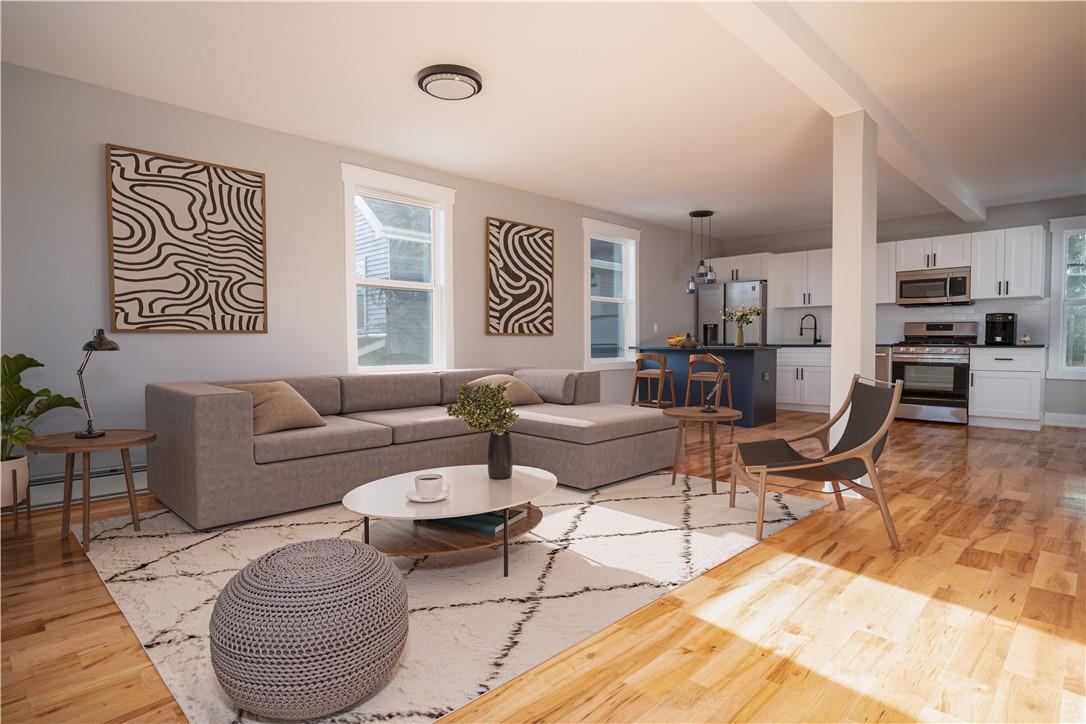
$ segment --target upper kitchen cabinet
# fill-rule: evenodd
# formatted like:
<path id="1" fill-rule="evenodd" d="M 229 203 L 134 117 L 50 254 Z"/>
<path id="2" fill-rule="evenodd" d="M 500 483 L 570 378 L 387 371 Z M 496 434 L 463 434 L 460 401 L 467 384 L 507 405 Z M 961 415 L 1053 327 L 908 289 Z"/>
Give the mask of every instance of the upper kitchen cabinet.
<path id="1" fill-rule="evenodd" d="M 805 252 L 798 252 L 774 255 L 774 270 L 773 294 L 774 306 L 780 308 L 818 306 L 829 306 L 831 302 L 832 278 L 832 250 L 827 249 Z"/>
<path id="2" fill-rule="evenodd" d="M 971 278 L 971 291 L 973 299 L 995 299 L 1041 297 L 1044 293 L 1045 269 L 1045 231 L 1041 225 L 972 233 Z"/>
<path id="3" fill-rule="evenodd" d="M 876 303 L 894 303 L 896 299 L 896 272 L 895 261 L 897 252 L 896 247 L 898 242 L 876 244 L 876 272 L 877 276 L 876 289 Z"/>
<path id="4" fill-rule="evenodd" d="M 908 271 L 969 266 L 971 262 L 971 234 L 956 234 L 937 237 L 896 241 L 896 271 Z"/>
<path id="5" fill-rule="evenodd" d="M 765 280 L 769 279 L 772 261 L 774 255 L 770 253 L 757 253 L 719 258 L 713 261 L 718 276 L 718 280 L 723 282 L 734 281 L 746 281 Z"/>

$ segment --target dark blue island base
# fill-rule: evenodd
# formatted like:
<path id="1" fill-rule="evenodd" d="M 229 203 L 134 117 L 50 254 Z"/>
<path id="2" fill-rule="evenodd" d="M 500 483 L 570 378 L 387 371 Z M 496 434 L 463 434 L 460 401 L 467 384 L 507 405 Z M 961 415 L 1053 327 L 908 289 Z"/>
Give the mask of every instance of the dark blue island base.
<path id="1" fill-rule="evenodd" d="M 700 353 L 710 353 L 725 359 L 726 371 L 731 374 L 733 391 L 733 407 L 743 412 L 743 418 L 735 423 L 745 427 L 755 427 L 775 422 L 776 410 L 776 347 L 762 346 L 723 346 L 688 349 L 666 346 L 634 347 L 636 351 L 666 355 L 668 369 L 673 371 L 675 380 L 676 406 L 684 405 L 688 373 L 689 355 Z M 702 400 L 695 400 L 700 387 L 696 383 L 691 390 L 691 405 L 701 404 Z M 670 400 L 670 387 L 665 385 L 663 400 Z M 721 404 L 726 404 L 726 392 L 722 389 Z M 712 386 L 706 385 L 707 396 Z M 646 395 L 642 383 L 642 398 Z"/>

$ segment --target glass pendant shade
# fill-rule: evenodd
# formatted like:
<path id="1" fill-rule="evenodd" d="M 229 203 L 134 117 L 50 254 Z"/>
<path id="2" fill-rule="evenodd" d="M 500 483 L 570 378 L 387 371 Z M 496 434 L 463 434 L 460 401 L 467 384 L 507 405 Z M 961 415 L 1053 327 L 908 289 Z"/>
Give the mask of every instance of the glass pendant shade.
<path id="1" fill-rule="evenodd" d="M 697 290 L 697 286 L 695 280 L 693 276 L 691 276 L 688 281 L 684 291 L 685 294 L 695 294 Z"/>
<path id="2" fill-rule="evenodd" d="M 703 259 L 699 261 L 699 263 L 696 272 L 696 276 L 699 278 L 704 279 L 708 272 L 707 265 Z"/>
<path id="3" fill-rule="evenodd" d="M 704 281 L 705 284 L 715 284 L 717 280 L 717 277 L 713 268 L 710 263 Z"/>

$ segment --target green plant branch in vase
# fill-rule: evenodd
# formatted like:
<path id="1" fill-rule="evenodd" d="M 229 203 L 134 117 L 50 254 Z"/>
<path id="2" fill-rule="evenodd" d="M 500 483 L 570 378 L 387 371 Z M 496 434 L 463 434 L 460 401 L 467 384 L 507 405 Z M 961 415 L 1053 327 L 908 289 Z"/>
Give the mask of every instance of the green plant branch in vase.
<path id="1" fill-rule="evenodd" d="M 481 432 L 489 432 L 488 463 L 489 476 L 493 479 L 509 479 L 512 473 L 511 443 L 508 432 L 519 418 L 505 392 L 504 385 L 481 385 L 474 387 L 464 385 L 459 388 L 458 399 L 446 408 L 448 415 L 462 420 L 470 427 Z"/>
<path id="2" fill-rule="evenodd" d="M 723 320 L 735 323 L 736 327 L 736 346 L 744 346 L 744 327 L 752 323 L 761 316 L 764 310 L 755 306 L 741 306 L 739 307 L 727 308 L 722 313 Z"/>

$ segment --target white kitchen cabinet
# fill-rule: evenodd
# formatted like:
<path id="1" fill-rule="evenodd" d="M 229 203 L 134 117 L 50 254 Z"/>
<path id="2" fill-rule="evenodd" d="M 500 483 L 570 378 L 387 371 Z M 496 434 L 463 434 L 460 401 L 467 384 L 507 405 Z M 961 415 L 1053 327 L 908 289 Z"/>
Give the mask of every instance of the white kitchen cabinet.
<path id="1" fill-rule="evenodd" d="M 1004 270 L 1005 233 L 1002 229 L 972 233 L 971 258 L 971 295 L 973 299 L 1000 298 L 1002 294 Z"/>
<path id="2" fill-rule="evenodd" d="M 774 306 L 781 308 L 818 306 L 829 306 L 831 302 L 832 278 L 832 251 L 827 249 L 805 252 L 798 252 L 774 255 L 773 266 L 774 275 L 773 292 Z"/>
<path id="3" fill-rule="evenodd" d="M 971 372 L 969 407 L 970 423 L 975 424 L 982 424 L 972 418 L 980 417 L 1039 421 L 1041 416 L 1041 398 L 1042 372 L 995 371 L 979 370 Z"/>
<path id="4" fill-rule="evenodd" d="M 877 276 L 876 289 L 876 303 L 894 303 L 896 299 L 896 242 L 876 244 L 876 272 Z"/>
<path id="5" fill-rule="evenodd" d="M 931 268 L 944 268 L 967 267 L 971 265 L 971 235 L 967 233 L 935 237 L 931 241 Z"/>
<path id="6" fill-rule="evenodd" d="M 1045 231 L 1041 225 L 972 233 L 971 258 L 971 291 L 973 299 L 996 299 L 1041 297 L 1044 293 L 1045 271 Z"/>
<path id="7" fill-rule="evenodd" d="M 789 366 L 777 366 L 777 378 L 776 391 L 778 404 L 798 404 L 800 400 L 799 385 L 798 368 Z"/>
<path id="8" fill-rule="evenodd" d="M 969 425 L 1038 430 L 1042 425 L 1044 390 L 1044 379 L 1047 356 L 1045 348 L 999 347 L 972 348 L 970 356 Z"/>
<path id="9" fill-rule="evenodd" d="M 710 260 L 720 282 L 766 280 L 770 276 L 772 260 L 774 255 L 769 253 L 750 254 L 716 258 Z"/>
<path id="10" fill-rule="evenodd" d="M 921 270 L 929 268 L 931 248 L 931 238 L 922 238 L 920 239 L 902 240 L 896 242 L 896 271 L 908 271 Z"/>
<path id="11" fill-rule="evenodd" d="M 807 252 L 807 306 L 830 306 L 832 302 L 832 250 L 825 249 Z"/>
<path id="12" fill-rule="evenodd" d="M 774 264 L 774 277 L 773 292 L 774 306 L 783 308 L 792 307 L 800 307 L 805 305 L 807 280 L 807 252 L 795 252 L 775 255 Z"/>
<path id="13" fill-rule="evenodd" d="M 800 382 L 801 388 L 800 403 L 807 405 L 828 406 L 830 402 L 830 367 L 802 367 L 800 371 Z"/>
<path id="14" fill-rule="evenodd" d="M 896 248 L 896 271 L 908 271 L 969 266 L 971 262 L 971 234 L 956 234 L 937 237 L 898 241 Z"/>
<path id="15" fill-rule="evenodd" d="M 1041 225 L 1006 229 L 1004 261 L 1005 268 L 1003 296 L 1011 298 L 1036 297 L 1044 297 L 1045 266 L 1045 230 Z"/>

